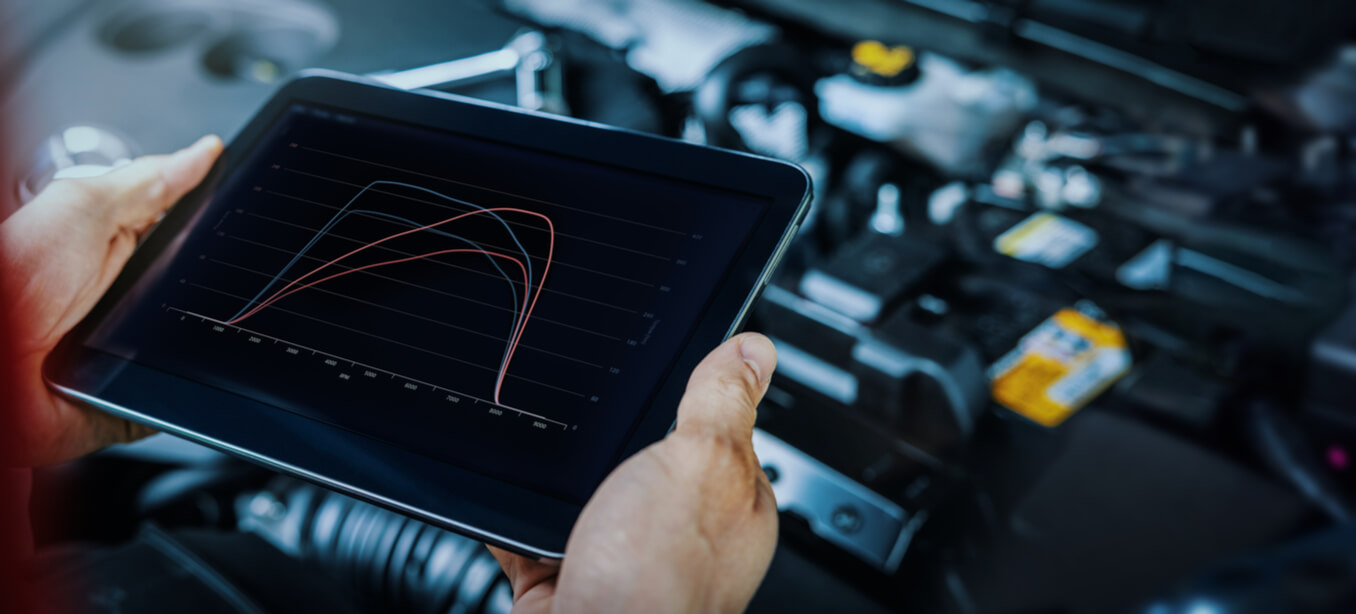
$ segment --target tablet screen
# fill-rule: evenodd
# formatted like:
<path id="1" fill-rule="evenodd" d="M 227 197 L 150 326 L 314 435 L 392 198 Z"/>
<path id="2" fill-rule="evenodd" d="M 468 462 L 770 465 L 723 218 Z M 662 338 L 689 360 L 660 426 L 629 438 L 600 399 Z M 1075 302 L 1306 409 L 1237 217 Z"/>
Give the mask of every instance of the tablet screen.
<path id="1" fill-rule="evenodd" d="M 578 504 L 584 500 L 612 464 L 710 299 L 770 203 L 766 199 L 597 163 L 325 108 L 293 104 L 240 162 L 87 341 L 92 348 Z"/>

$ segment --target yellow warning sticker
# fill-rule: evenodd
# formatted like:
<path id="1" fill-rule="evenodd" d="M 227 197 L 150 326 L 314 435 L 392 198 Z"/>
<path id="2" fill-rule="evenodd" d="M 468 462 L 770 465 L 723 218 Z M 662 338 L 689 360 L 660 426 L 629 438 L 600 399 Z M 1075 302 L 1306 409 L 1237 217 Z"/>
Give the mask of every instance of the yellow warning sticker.
<path id="1" fill-rule="evenodd" d="M 1074 309 L 1063 309 L 1026 334 L 1014 349 L 996 363 L 990 370 L 993 397 L 1001 405 L 1040 424 L 1050 427 L 1060 424 L 1125 374 L 1133 364 L 1124 336 L 1119 328 L 1113 324 L 1099 321 Z"/>

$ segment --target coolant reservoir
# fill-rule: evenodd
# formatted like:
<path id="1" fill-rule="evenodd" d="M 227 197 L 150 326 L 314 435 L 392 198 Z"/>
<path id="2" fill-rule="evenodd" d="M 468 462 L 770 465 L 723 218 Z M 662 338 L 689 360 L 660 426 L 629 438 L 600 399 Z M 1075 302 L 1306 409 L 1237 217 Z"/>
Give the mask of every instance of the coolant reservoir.
<path id="1" fill-rule="evenodd" d="M 855 71 L 862 74 L 840 74 L 820 80 L 815 87 L 823 119 L 841 128 L 881 142 L 889 143 L 928 160 L 948 173 L 966 175 L 982 172 L 984 165 L 982 153 L 994 140 L 1003 138 L 1017 129 L 1024 113 L 1033 108 L 1037 99 L 1035 87 L 1030 81 L 1006 69 L 967 70 L 953 61 L 932 54 L 918 53 L 915 66 L 906 66 L 900 74 L 918 71 L 915 78 L 895 80 L 897 84 L 876 78 L 878 71 Z M 865 55 L 881 68 L 894 68 L 892 61 L 905 59 L 901 48 L 884 48 Z"/>

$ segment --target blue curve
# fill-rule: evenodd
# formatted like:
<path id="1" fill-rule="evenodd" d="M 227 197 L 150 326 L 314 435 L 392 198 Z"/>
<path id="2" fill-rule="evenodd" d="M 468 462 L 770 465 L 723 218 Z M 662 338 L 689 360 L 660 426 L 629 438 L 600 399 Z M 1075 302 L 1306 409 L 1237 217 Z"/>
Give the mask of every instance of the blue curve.
<path id="1" fill-rule="evenodd" d="M 420 186 L 393 181 L 377 180 L 365 186 L 341 208 L 291 260 L 251 299 L 234 315 L 226 320 L 232 321 L 239 317 L 253 305 L 297 263 L 322 236 L 349 215 L 356 213 L 364 213 L 397 221 L 418 228 L 426 225 L 405 218 L 382 212 L 362 209 L 348 209 L 354 202 L 374 186 L 381 185 L 393 185 L 405 187 L 425 192 L 449 201 L 485 211 L 503 226 L 524 257 L 524 263 L 527 270 L 529 285 L 524 288 L 525 292 L 530 291 L 530 281 L 534 278 L 530 255 L 505 220 L 496 213 L 473 203 L 454 198 Z M 513 333 L 516 329 L 519 304 L 518 294 L 511 278 L 501 267 L 494 257 L 485 255 L 494 267 L 508 282 L 513 295 L 513 311 L 515 315 L 501 364 L 501 369 L 508 356 L 508 349 L 512 344 Z M 457 240 L 478 249 L 485 249 L 483 246 L 457 235 L 434 229 L 427 229 L 428 231 Z"/>

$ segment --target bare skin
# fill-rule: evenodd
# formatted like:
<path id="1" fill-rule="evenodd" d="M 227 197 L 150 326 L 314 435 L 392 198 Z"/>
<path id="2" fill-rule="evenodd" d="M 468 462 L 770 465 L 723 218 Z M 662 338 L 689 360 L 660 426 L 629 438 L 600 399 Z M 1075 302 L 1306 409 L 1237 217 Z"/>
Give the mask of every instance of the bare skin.
<path id="1" fill-rule="evenodd" d="M 59 342 L 93 307 L 121 271 L 140 238 L 172 204 L 201 181 L 222 149 L 221 140 L 208 136 L 188 148 L 169 155 L 144 157 L 100 177 L 74 180 L 58 180 L 0 225 L 0 264 L 5 270 L 5 286 L 0 294 L 9 304 L 13 326 L 7 362 L 15 371 L 16 394 L 3 417 L 7 436 L 0 461 L 11 466 L 37 466 L 69 460 L 112 444 L 130 441 L 151 433 L 149 429 L 72 403 L 46 386 L 41 376 L 42 362 Z"/>
<path id="2" fill-rule="evenodd" d="M 777 359 L 772 344 L 760 334 L 741 334 L 717 348 L 694 370 L 678 413 L 678 423 L 673 433 L 627 460 L 607 478 L 590 500 L 572 531 L 561 566 L 542 563 L 491 548 L 515 587 L 515 613 L 574 612 L 738 612 L 744 610 L 770 564 L 777 538 L 778 525 L 773 490 L 755 455 L 751 441 L 757 404 L 764 394 Z"/>
<path id="3" fill-rule="evenodd" d="M 514 585 L 516 612 L 738 612 L 745 608 L 765 573 L 775 549 L 778 525 L 773 491 L 754 454 L 751 439 L 756 411 L 776 364 L 776 350 L 764 336 L 744 333 L 719 346 L 694 370 L 678 412 L 677 426 L 671 434 L 623 463 L 604 482 L 586 506 L 569 539 L 563 564 L 540 562 L 491 548 Z M 0 226 L 0 265 L 6 268 L 4 297 L 13 308 L 16 353 L 6 361 L 17 371 L 18 397 L 6 410 L 4 428 L 14 441 L 5 441 L 0 461 L 13 466 L 35 466 L 69 460 L 115 443 L 129 442 L 150 433 L 149 429 L 70 402 L 44 385 L 40 368 L 59 340 L 86 316 L 126 263 L 139 239 L 171 205 L 201 181 L 222 149 L 219 139 L 210 136 L 170 156 L 148 156 L 99 178 L 57 181 Z"/>

